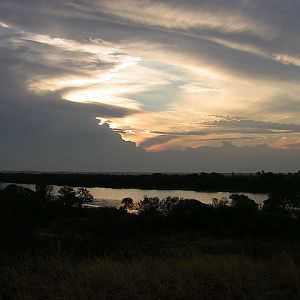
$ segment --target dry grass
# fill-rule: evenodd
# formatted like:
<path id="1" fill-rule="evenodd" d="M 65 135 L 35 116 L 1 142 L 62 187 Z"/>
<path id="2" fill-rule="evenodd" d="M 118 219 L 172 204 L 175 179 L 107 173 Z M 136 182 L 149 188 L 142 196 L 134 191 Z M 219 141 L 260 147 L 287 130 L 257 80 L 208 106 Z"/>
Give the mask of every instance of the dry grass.
<path id="1" fill-rule="evenodd" d="M 24 259 L 17 264 L 3 268 L 0 274 L 0 279 L 2 299 L 20 299 L 24 300 L 47 299 L 197 299 L 300 299 L 300 266 L 287 254 L 277 255 L 267 260 L 257 260 L 244 255 L 216 255 L 194 254 L 187 257 L 159 258 L 140 257 L 129 261 L 122 261 L 110 258 L 103 258 L 76 263 L 61 257 L 50 257 L 42 259 Z"/>

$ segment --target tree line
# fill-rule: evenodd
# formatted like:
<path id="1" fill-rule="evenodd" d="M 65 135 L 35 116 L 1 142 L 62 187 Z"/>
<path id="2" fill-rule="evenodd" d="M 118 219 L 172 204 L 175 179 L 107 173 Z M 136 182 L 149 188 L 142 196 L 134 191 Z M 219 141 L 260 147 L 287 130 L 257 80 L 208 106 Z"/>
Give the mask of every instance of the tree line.
<path id="1" fill-rule="evenodd" d="M 246 195 L 240 194 L 232 194 L 229 198 L 213 199 L 211 204 L 205 204 L 197 200 L 172 197 L 161 199 L 154 197 L 145 197 L 136 203 L 130 198 L 124 198 L 119 208 L 96 208 L 88 205 L 93 201 L 93 197 L 85 187 L 76 189 L 66 186 L 62 187 L 58 192 L 58 196 L 54 197 L 52 186 L 42 185 L 36 185 L 36 191 L 15 185 L 9 185 L 0 190 L 0 257 L 4 252 L 11 253 L 17 251 L 29 251 L 40 253 L 51 253 L 59 251 L 63 251 L 73 255 L 93 255 L 135 247 L 144 239 L 153 235 L 168 235 L 174 232 L 197 232 L 201 235 L 227 237 L 252 237 L 277 236 L 294 239 L 298 239 L 300 231 L 300 192 L 271 192 L 261 207 Z"/>
<path id="2" fill-rule="evenodd" d="M 20 173 L 4 172 L 0 173 L 0 182 L 15 183 L 68 186 L 95 187 L 122 188 L 157 189 L 177 189 L 203 191 L 262 192 L 267 193 L 273 191 L 300 191 L 300 172 L 287 174 L 266 172 L 262 171 L 255 174 L 227 174 L 227 175 L 216 173 L 176 174 L 163 174 L 159 173 L 139 175 L 95 174 L 73 173 Z"/>

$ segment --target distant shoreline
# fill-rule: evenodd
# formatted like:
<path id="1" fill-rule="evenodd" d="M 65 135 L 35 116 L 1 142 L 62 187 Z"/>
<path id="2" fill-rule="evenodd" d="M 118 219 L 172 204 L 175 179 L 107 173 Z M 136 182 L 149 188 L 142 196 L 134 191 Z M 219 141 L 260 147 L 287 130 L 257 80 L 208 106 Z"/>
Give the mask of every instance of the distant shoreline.
<path id="1" fill-rule="evenodd" d="M 259 172 L 255 174 L 241 174 L 231 173 L 230 175 L 217 173 L 171 174 L 158 173 L 140 174 L 119 174 L 97 173 L 53 173 L 49 172 L 45 173 L 15 172 L 0 172 L 0 182 L 6 183 L 35 184 L 56 185 L 61 186 L 66 185 L 76 187 L 82 186 L 87 187 L 118 188 L 122 188 L 127 189 L 131 188 L 140 189 L 171 190 L 201 191 L 204 192 L 241 192 L 266 193 L 279 190 L 292 191 L 300 191 L 300 172 L 287 174 L 279 173 L 271 173 Z"/>
<path id="2" fill-rule="evenodd" d="M 146 175 L 155 175 L 159 174 L 166 175 L 196 175 L 194 174 L 200 175 L 201 173 L 212 174 L 220 174 L 224 176 L 233 176 L 237 175 L 246 176 L 256 175 L 257 172 L 202 172 L 117 172 L 119 171 L 111 172 L 107 171 L 101 172 L 79 172 L 57 171 L 46 171 L 48 172 L 40 171 L 32 171 L 28 170 L 20 171 L 12 171 L 2 170 L 1 169 L 0 174 L 36 174 L 43 175 L 48 174 L 71 175 L 131 175 L 135 176 Z M 282 174 L 286 175 L 290 173 L 284 173 L 279 172 L 281 173 L 273 173 L 276 174 Z"/>

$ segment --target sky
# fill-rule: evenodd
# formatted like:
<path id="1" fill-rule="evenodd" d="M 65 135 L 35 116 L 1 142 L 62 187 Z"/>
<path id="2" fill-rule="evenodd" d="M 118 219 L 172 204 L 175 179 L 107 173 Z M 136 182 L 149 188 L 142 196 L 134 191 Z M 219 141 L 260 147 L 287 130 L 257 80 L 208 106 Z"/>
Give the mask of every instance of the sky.
<path id="1" fill-rule="evenodd" d="M 261 170 L 280 172 L 294 172 L 300 170 L 300 0 L 79 0 L 78 0 L 0 0 L 0 170 L 135 172 L 253 172 Z"/>

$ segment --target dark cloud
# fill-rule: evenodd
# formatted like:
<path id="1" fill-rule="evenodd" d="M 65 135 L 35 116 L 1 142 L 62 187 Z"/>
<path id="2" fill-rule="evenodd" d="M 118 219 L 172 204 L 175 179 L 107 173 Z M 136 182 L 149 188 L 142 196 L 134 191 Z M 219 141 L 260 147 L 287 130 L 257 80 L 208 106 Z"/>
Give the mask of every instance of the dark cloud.
<path id="1" fill-rule="evenodd" d="M 299 155 L 299 150 L 289 150 L 273 149 L 265 145 L 260 145 L 253 147 L 239 147 L 235 146 L 229 142 L 225 142 L 222 147 L 203 147 L 192 149 L 187 149 L 183 151 L 170 151 L 151 153 L 152 158 L 153 160 L 151 165 L 154 166 L 159 165 L 158 170 L 167 170 L 171 172 L 178 172 L 182 171 L 195 172 L 202 170 L 209 172 L 213 171 L 220 172 L 230 172 L 233 170 L 240 172 L 255 172 L 261 169 L 276 172 L 283 171 L 281 172 L 296 171 L 299 169 L 299 164 L 300 160 Z"/>
<path id="2" fill-rule="evenodd" d="M 29 169 L 36 170 L 90 170 L 97 166 L 112 166 L 116 159 L 124 161 L 123 166 L 126 166 L 127 157 L 142 151 L 132 143 L 123 141 L 119 134 L 115 133 L 106 125 L 98 126 L 96 117 L 100 115 L 104 117 L 123 117 L 136 111 L 111 105 L 97 104 L 86 104 L 69 102 L 61 99 L 58 93 L 46 93 L 39 95 L 29 92 L 24 84 L 35 65 L 27 64 L 26 59 L 28 52 L 19 50 L 5 52 L 0 46 L 0 63 L 1 67 L 0 86 L 0 135 L 1 139 L 0 158 L 0 169 L 21 170 Z M 105 157 L 105 164 L 101 161 Z"/>
<path id="3" fill-rule="evenodd" d="M 4 1 L 1 5 L 0 18 L 9 24 L 13 24 L 36 33 L 44 33 L 60 37 L 69 38 L 81 41 L 92 36 L 115 42 L 126 41 L 147 41 L 154 44 L 163 44 L 171 51 L 183 53 L 196 63 L 217 66 L 233 73 L 256 79 L 265 78 L 272 80 L 279 80 L 300 81 L 300 69 L 298 65 L 284 64 L 279 60 L 274 60 L 273 54 L 299 55 L 300 46 L 298 42 L 300 23 L 299 19 L 300 11 L 299 2 L 294 0 L 282 1 L 238 1 L 174 1 L 151 1 L 155 3 L 164 3 L 173 8 L 177 8 L 179 13 L 184 13 L 186 9 L 204 11 L 212 14 L 216 12 L 223 21 L 223 26 L 230 25 L 231 15 L 235 16 L 233 20 L 237 19 L 237 23 L 245 18 L 249 21 L 241 25 L 242 31 L 237 28 L 233 27 L 231 31 L 225 32 L 219 30 L 223 27 L 209 28 L 190 28 L 183 30 L 165 29 L 160 26 L 141 24 L 129 19 L 108 15 L 106 11 L 101 11 L 101 1 L 26 1 L 15 0 L 11 1 Z M 220 38 L 226 41 L 257 48 L 265 55 L 262 55 L 241 49 L 234 49 L 227 45 L 216 42 L 215 38 Z M 268 28 L 265 38 L 259 35 L 252 34 L 246 29 L 257 24 L 259 32 L 260 22 Z M 275 31 L 274 36 L 268 38 L 268 31 Z"/>

